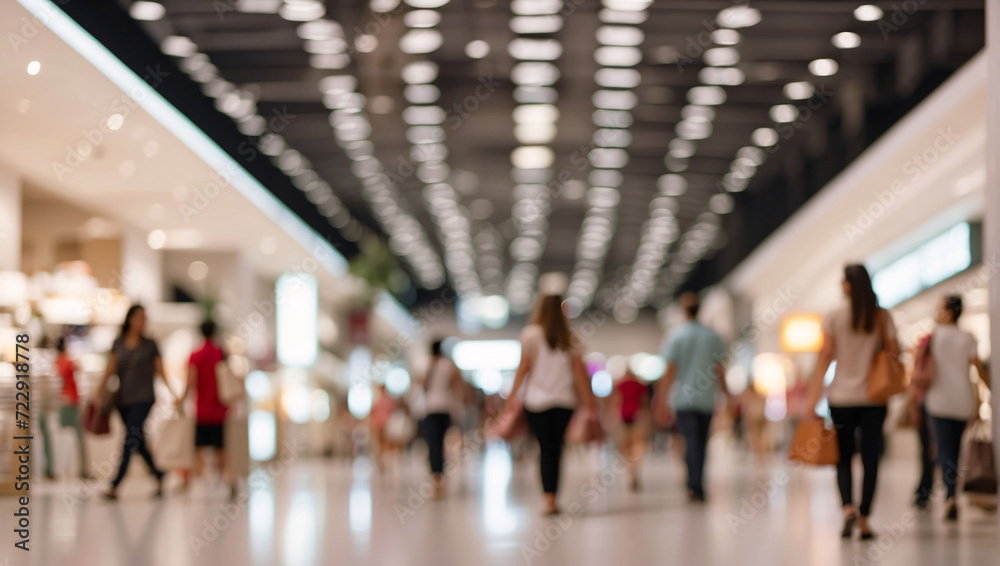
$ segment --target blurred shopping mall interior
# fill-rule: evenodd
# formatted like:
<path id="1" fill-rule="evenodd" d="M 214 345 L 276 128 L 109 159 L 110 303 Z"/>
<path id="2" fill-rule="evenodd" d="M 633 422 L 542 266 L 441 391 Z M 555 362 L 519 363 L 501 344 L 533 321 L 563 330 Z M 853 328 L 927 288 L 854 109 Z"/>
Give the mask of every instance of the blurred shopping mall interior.
<path id="1" fill-rule="evenodd" d="M 0 514 L 3 565 L 646 564 L 985 565 L 998 560 L 996 404 L 990 402 L 989 371 L 1000 351 L 1000 0 L 0 0 L 0 455 Z M 838 487 L 844 465 L 810 465 L 789 458 L 798 425 L 835 414 L 836 398 L 810 403 L 811 384 L 835 386 L 838 369 L 816 372 L 834 338 L 829 313 L 845 307 L 844 267 L 863 263 L 880 307 L 890 313 L 908 388 L 887 399 L 876 461 L 881 465 L 870 523 L 863 502 L 860 539 Z M 935 355 L 944 297 L 960 296 L 959 336 L 971 342 L 968 388 L 976 401 L 962 440 L 956 497 L 946 464 L 920 499 L 923 453 L 947 455 L 916 388 L 921 357 Z M 694 316 L 725 349 L 701 373 L 711 402 L 704 495 L 691 470 L 692 445 L 670 386 L 691 358 L 688 291 L 700 298 Z M 547 351 L 566 363 L 567 387 L 578 403 L 566 436 L 557 428 L 558 514 L 549 515 L 548 440 L 525 392 L 557 379 L 538 370 Z M 435 449 L 432 389 L 449 397 L 442 447 Z M 869 470 L 870 431 L 859 425 L 860 455 L 854 463 L 855 493 Z M 576 346 L 561 351 L 551 330 L 567 319 Z M 147 440 L 163 481 L 142 461 Z M 562 302 L 547 327 L 544 297 Z M 149 397 L 140 419 L 126 395 Z M 505 429 L 527 415 L 532 435 Z M 207 319 L 219 327 L 207 343 L 200 328 Z M 221 408 L 216 420 L 205 416 L 208 398 Z M 540 351 L 526 326 L 541 324 Z M 224 402 L 230 377 L 241 395 Z M 150 370 L 137 372 L 148 343 Z M 635 414 L 625 407 L 635 382 Z"/>

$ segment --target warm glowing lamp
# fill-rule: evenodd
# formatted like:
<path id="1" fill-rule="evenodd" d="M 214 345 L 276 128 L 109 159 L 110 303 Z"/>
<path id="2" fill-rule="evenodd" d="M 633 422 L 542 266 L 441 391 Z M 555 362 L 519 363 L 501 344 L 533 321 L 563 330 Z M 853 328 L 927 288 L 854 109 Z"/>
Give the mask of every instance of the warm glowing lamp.
<path id="1" fill-rule="evenodd" d="M 822 348 L 823 338 L 820 315 L 812 314 L 796 314 L 788 317 L 783 322 L 781 335 L 782 345 L 785 351 L 797 353 L 802 352 L 817 352 Z"/>

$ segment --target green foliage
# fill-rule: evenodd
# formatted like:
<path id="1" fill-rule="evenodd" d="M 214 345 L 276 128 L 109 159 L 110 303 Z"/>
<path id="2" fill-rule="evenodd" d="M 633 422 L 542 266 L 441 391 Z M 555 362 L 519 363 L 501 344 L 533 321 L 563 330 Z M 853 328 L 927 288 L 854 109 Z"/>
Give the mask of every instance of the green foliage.
<path id="1" fill-rule="evenodd" d="M 360 243 L 361 253 L 350 260 L 350 273 L 366 282 L 369 303 L 371 303 L 380 291 L 384 289 L 391 289 L 393 280 L 398 277 L 400 267 L 397 259 L 381 239 L 372 238 Z"/>

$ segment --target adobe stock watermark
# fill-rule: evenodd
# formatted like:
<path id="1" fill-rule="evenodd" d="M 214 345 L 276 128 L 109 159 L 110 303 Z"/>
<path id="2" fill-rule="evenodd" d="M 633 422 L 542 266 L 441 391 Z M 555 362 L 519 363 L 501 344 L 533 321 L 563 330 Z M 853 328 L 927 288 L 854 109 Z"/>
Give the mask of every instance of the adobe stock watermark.
<path id="1" fill-rule="evenodd" d="M 290 441 L 285 441 L 283 449 L 278 458 L 273 461 L 263 468 L 264 473 L 259 475 L 252 475 L 248 480 L 248 491 L 240 495 L 233 501 L 219 504 L 217 512 L 209 519 L 204 520 L 199 526 L 201 529 L 197 535 L 189 535 L 187 541 L 190 548 L 195 557 L 200 557 L 202 551 L 216 541 L 241 517 L 247 512 L 252 493 L 267 488 L 274 479 L 284 473 L 288 467 L 295 462 L 304 451 L 304 447 Z"/>
<path id="2" fill-rule="evenodd" d="M 673 62 L 677 68 L 679 72 L 683 72 L 686 66 L 696 63 L 698 59 L 702 57 L 707 50 L 716 46 L 713 36 L 714 32 L 725 27 L 724 22 L 720 23 L 716 18 L 712 20 L 703 20 L 702 25 L 705 29 L 697 34 L 686 38 L 686 44 L 682 53 L 679 53 Z M 748 0 L 733 0 L 733 7 L 750 7 L 750 1 Z"/>
<path id="3" fill-rule="evenodd" d="M 912 16 L 928 1 L 926 0 L 905 0 L 891 5 L 892 13 L 878 20 L 877 26 L 884 40 L 888 40 L 890 35 L 896 32 L 909 21 Z"/>
<path id="4" fill-rule="evenodd" d="M 90 158 L 99 147 L 112 135 L 121 129 L 123 123 L 128 117 L 152 91 L 156 90 L 170 74 L 156 65 L 156 67 L 146 66 L 146 73 L 142 78 L 144 83 L 113 99 L 109 107 L 110 114 L 94 127 L 81 130 L 81 139 L 74 144 L 65 146 L 66 153 L 62 160 L 51 161 L 50 169 L 59 181 L 62 181 Z"/>
<path id="5" fill-rule="evenodd" d="M 858 208 L 856 220 L 843 224 L 843 232 L 849 243 L 854 243 L 897 203 L 899 198 L 905 193 L 926 173 L 928 169 L 950 150 L 961 136 L 953 131 L 950 126 L 946 128 L 938 128 L 934 140 L 922 150 L 910 156 L 902 165 L 901 172 L 906 178 L 898 178 L 885 190 L 877 190 L 871 195 L 875 198 L 866 206 Z"/>
<path id="6" fill-rule="evenodd" d="M 565 507 L 565 512 L 555 516 L 551 522 L 544 527 L 536 529 L 533 534 L 534 538 L 531 544 L 522 544 L 520 548 L 521 557 L 524 563 L 530 566 L 534 561 L 540 558 L 560 539 L 569 531 L 578 519 L 582 517 L 588 507 L 598 502 L 623 476 L 627 476 L 630 469 L 634 464 L 620 452 L 616 452 L 615 457 L 609 466 L 580 486 L 578 490 L 578 499 Z"/>

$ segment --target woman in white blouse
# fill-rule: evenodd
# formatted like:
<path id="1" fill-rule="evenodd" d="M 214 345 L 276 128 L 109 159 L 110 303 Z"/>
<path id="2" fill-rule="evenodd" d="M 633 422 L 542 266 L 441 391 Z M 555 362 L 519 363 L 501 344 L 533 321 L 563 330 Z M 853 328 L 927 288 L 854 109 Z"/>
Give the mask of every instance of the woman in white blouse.
<path id="1" fill-rule="evenodd" d="M 529 427 L 539 441 L 541 455 L 540 462 L 542 483 L 545 494 L 545 514 L 551 515 L 559 513 L 556 502 L 565 432 L 574 411 L 579 405 L 591 411 L 596 405 L 590 384 L 590 380 L 582 360 L 582 347 L 577 336 L 570 330 L 568 321 L 562 309 L 562 298 L 557 295 L 544 295 L 539 297 L 531 324 L 524 329 L 520 338 L 522 351 L 521 358 L 512 389 L 512 397 L 519 397 L 521 401 L 508 403 L 506 411 L 521 410 L 521 404 L 526 413 Z"/>
<path id="2" fill-rule="evenodd" d="M 989 387 L 989 375 L 979 359 L 975 339 L 971 334 L 958 328 L 957 322 L 962 313 L 963 305 L 961 296 L 951 295 L 941 300 L 936 315 L 937 325 L 931 335 L 930 354 L 933 358 L 934 377 L 924 399 L 926 410 L 931 419 L 937 450 L 937 459 L 947 491 L 945 519 L 957 520 L 956 489 L 961 438 L 967 422 L 978 414 L 978 395 L 970 378 L 970 366 L 976 367 L 979 378 Z"/>

